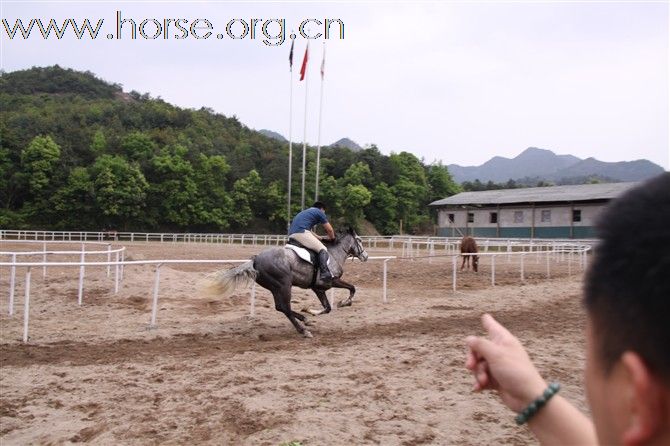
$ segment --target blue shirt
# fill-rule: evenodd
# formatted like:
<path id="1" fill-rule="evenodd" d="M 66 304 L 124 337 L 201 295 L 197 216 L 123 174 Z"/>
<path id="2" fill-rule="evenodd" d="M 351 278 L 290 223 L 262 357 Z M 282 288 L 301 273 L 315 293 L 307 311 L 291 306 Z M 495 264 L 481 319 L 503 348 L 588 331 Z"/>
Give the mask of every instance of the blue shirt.
<path id="1" fill-rule="evenodd" d="M 289 235 L 296 233 L 304 232 L 305 230 L 309 230 L 318 224 L 324 224 L 328 222 L 325 212 L 317 208 L 311 207 L 302 211 L 295 216 L 289 229 Z"/>

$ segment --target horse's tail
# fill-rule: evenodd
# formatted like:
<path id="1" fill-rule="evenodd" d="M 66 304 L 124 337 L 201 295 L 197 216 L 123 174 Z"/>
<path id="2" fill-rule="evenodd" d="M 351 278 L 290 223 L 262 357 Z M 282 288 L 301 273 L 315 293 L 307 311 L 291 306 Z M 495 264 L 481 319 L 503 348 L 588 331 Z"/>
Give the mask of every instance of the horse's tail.
<path id="1" fill-rule="evenodd" d="M 225 297 L 230 296 L 239 285 L 246 285 L 256 280 L 257 272 L 254 267 L 253 259 L 232 269 L 218 271 L 206 277 L 202 287 L 207 293 L 214 295 Z"/>

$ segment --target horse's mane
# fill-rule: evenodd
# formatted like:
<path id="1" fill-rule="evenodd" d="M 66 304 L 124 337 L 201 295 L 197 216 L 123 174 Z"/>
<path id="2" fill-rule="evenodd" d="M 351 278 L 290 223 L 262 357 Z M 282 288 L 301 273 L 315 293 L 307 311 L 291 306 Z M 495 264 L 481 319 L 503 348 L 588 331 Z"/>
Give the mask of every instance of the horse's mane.
<path id="1" fill-rule="evenodd" d="M 333 246 L 337 244 L 344 238 L 348 235 L 352 235 L 350 231 L 347 229 L 338 229 L 335 233 L 335 239 L 331 241 L 332 240 L 323 240 L 322 243 L 326 246 Z"/>

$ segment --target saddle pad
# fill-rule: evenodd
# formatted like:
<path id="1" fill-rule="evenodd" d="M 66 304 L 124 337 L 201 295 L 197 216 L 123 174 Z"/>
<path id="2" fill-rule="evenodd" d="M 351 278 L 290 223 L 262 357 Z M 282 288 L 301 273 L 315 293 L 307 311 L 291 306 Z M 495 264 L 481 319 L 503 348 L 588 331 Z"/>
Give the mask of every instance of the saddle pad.
<path id="1" fill-rule="evenodd" d="M 290 249 L 294 251 L 300 258 L 306 261 L 311 264 L 312 262 L 310 256 L 310 254 L 308 250 L 304 248 L 301 248 L 297 246 L 289 244 L 286 244 L 285 247 L 286 249 Z"/>

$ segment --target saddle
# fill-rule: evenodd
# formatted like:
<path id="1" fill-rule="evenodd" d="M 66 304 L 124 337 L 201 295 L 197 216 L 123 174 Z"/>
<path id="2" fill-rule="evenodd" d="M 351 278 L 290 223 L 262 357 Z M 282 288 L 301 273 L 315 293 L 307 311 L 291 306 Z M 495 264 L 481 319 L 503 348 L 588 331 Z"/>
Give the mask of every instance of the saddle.
<path id="1" fill-rule="evenodd" d="M 313 271 L 311 287 L 315 285 L 320 267 L 319 256 L 315 251 L 309 249 L 297 241 L 290 238 L 285 246 L 285 249 L 289 249 L 296 253 L 299 258 L 313 265 Z M 330 264 L 330 257 L 327 263 Z"/>
<path id="2" fill-rule="evenodd" d="M 297 241 L 293 239 L 288 239 L 288 241 L 284 248 L 290 249 L 296 253 L 301 259 L 307 262 L 313 264 L 318 269 L 318 256 L 316 252 L 307 248 L 303 245 Z"/>

